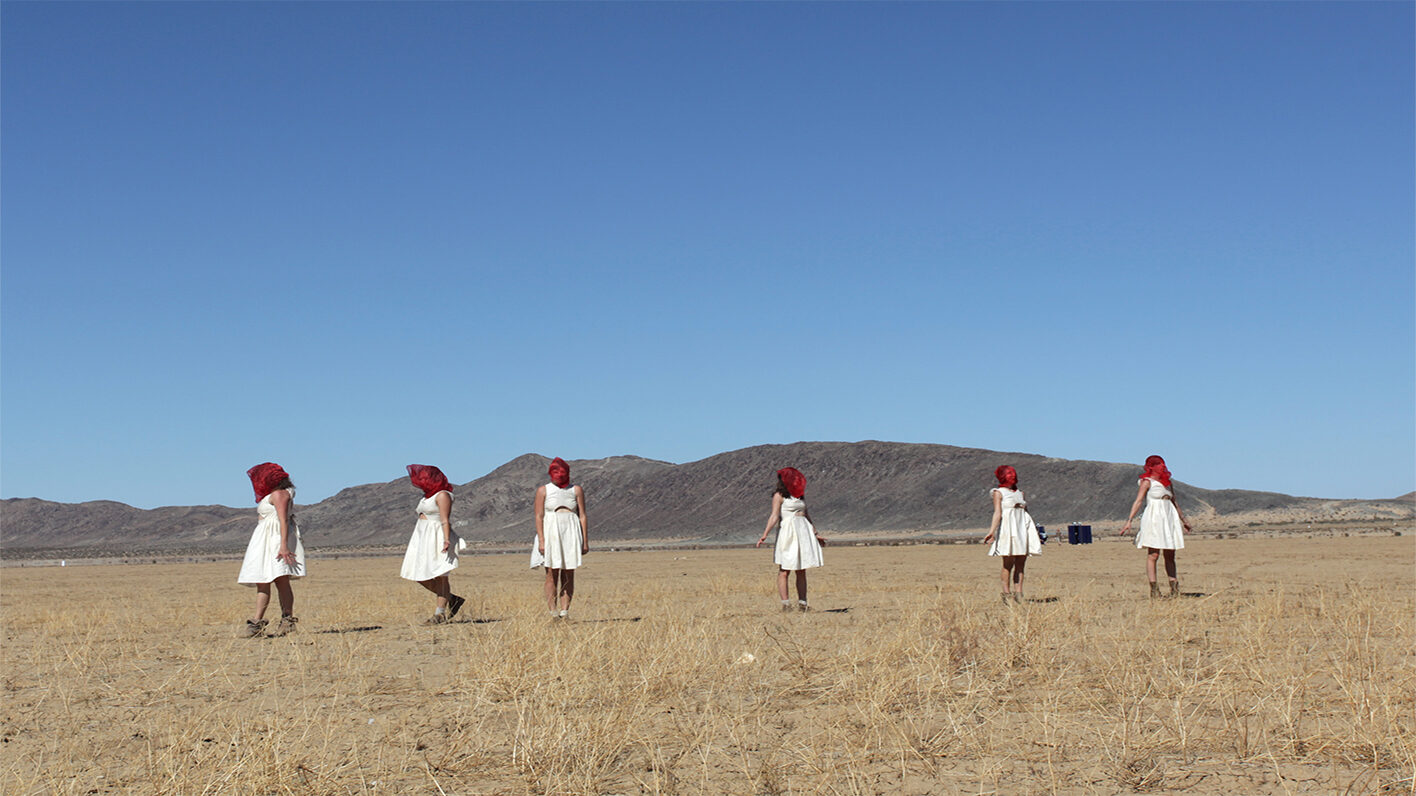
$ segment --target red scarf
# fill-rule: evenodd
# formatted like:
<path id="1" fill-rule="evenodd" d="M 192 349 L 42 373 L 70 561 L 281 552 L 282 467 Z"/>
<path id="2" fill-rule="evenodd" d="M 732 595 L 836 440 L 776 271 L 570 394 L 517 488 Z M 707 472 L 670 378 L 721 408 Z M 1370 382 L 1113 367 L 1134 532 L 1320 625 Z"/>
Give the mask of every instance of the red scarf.
<path id="1" fill-rule="evenodd" d="M 1016 489 L 1018 478 L 1015 468 L 1009 465 L 1002 465 L 995 469 L 995 476 L 1000 487 L 1011 489 Z"/>
<path id="2" fill-rule="evenodd" d="M 413 464 L 406 467 L 412 484 L 422 490 L 425 498 L 429 498 L 441 491 L 452 491 L 453 487 L 440 469 L 435 466 Z"/>
<path id="3" fill-rule="evenodd" d="M 289 476 L 279 464 L 267 462 L 254 466 L 248 470 L 247 474 L 251 481 L 257 502 L 262 500 L 273 491 L 283 482 L 289 480 Z"/>
<path id="4" fill-rule="evenodd" d="M 570 487 L 570 472 L 568 464 L 561 457 L 556 457 L 551 463 L 548 469 L 548 473 L 553 484 L 559 488 L 564 489 Z"/>
<path id="5" fill-rule="evenodd" d="M 1145 468 L 1140 477 L 1154 481 L 1167 488 L 1171 487 L 1171 473 L 1167 468 L 1162 457 L 1158 455 L 1151 455 L 1145 461 Z"/>
<path id="6" fill-rule="evenodd" d="M 798 499 L 803 498 L 806 485 L 806 480 L 803 474 L 795 468 L 791 467 L 787 467 L 776 471 L 779 477 L 791 496 Z"/>

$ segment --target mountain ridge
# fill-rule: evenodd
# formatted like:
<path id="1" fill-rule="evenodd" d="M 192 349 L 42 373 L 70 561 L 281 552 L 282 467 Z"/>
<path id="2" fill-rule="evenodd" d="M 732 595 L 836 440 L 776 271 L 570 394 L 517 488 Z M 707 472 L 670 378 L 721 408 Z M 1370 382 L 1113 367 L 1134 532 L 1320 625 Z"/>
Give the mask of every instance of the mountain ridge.
<path id="1" fill-rule="evenodd" d="M 804 442 L 750 446 L 679 464 L 630 455 L 571 461 L 572 479 L 586 489 L 592 540 L 672 540 L 719 541 L 754 538 L 765 523 L 777 468 L 794 465 L 808 476 L 807 500 L 823 533 L 954 532 L 987 526 L 991 512 L 988 496 L 994 467 L 1005 462 L 1018 468 L 1033 516 L 1046 526 L 1078 522 L 1123 521 L 1134 497 L 1140 465 L 1082 460 L 927 443 L 867 442 Z M 9 498 L 0 503 L 0 550 L 102 548 L 230 550 L 244 547 L 254 523 L 253 509 L 218 506 L 170 506 L 142 510 L 112 500 L 66 504 L 34 498 Z M 416 517 L 412 509 L 421 495 L 403 476 L 387 482 L 349 486 L 317 504 L 296 506 L 297 519 L 307 546 L 397 545 L 405 541 Z M 1371 518 L 1380 521 L 1410 521 L 1416 513 L 1410 494 L 1387 500 L 1333 500 L 1240 489 L 1202 489 L 1177 481 L 1179 502 L 1198 526 L 1235 526 L 1246 516 L 1292 522 Z M 534 533 L 531 514 L 533 491 L 546 481 L 547 457 L 529 452 L 509 460 L 478 479 L 455 486 L 454 526 L 472 542 L 528 542 Z"/>

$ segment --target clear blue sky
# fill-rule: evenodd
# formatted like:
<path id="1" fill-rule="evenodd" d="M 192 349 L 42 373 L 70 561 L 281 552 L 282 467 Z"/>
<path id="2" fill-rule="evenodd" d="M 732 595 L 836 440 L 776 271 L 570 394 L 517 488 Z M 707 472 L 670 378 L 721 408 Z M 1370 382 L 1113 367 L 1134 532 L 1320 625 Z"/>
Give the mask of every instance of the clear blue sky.
<path id="1" fill-rule="evenodd" d="M 121 501 L 140 506 L 251 502 L 244 469 L 265 459 L 284 463 L 309 503 L 351 485 L 399 478 L 407 462 L 435 463 L 463 483 L 526 451 L 581 459 L 629 453 L 680 462 L 759 443 L 873 439 L 950 444 L 1134 463 L 1158 451 L 1187 483 L 1331 497 L 1390 497 L 1416 488 L 1416 98 L 1413 3 L 915 3 L 901 4 L 5 3 L 0 21 L 0 268 L 0 490 L 4 497 Z"/>

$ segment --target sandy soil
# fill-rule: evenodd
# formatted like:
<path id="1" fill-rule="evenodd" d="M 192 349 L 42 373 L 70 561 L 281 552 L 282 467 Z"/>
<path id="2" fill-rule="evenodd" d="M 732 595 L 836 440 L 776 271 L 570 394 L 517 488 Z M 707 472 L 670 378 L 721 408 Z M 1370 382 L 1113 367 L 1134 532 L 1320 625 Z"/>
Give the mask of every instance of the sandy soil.
<path id="1" fill-rule="evenodd" d="M 1005 607 L 997 597 L 997 565 L 980 546 L 827 547 L 827 567 L 810 573 L 812 613 L 780 613 L 769 550 L 591 553 L 581 574 L 571 622 L 552 622 L 540 601 L 540 577 L 518 556 L 469 557 L 454 576 L 454 589 L 470 598 L 462 622 L 426 628 L 432 597 L 397 576 L 397 558 L 322 559 L 311 550 L 310 577 L 296 583 L 299 632 L 280 639 L 237 639 L 254 595 L 234 582 L 235 562 L 7 569 L 0 573 L 4 699 L 0 707 L 0 792 L 27 793 L 743 793 L 1412 793 L 1416 763 L 1416 579 L 1411 537 L 1197 539 L 1179 555 L 1184 598 L 1148 600 L 1141 552 L 1121 543 L 1048 547 L 1028 565 L 1028 603 Z"/>

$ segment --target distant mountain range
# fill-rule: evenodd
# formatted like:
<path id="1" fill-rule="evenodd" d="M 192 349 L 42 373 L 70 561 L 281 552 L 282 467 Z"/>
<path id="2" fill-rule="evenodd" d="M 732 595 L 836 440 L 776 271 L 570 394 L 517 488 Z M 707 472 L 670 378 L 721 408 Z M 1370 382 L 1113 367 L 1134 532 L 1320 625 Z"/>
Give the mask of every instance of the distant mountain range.
<path id="1" fill-rule="evenodd" d="M 777 468 L 794 465 L 808 477 L 806 499 L 823 534 L 952 532 L 986 527 L 992 512 L 988 496 L 997 464 L 1017 466 L 1033 518 L 1046 526 L 1123 520 L 1135 495 L 1139 465 L 1062 459 L 942 445 L 867 441 L 858 443 L 818 442 L 755 446 L 680 465 L 630 456 L 571 461 L 573 481 L 586 489 L 592 539 L 599 541 L 670 540 L 718 542 L 755 540 L 765 523 Z M 194 506 L 144 510 L 108 500 L 65 505 L 32 497 L 3 500 L 0 548 L 8 557 L 30 549 L 62 549 L 226 551 L 244 548 L 255 522 L 254 507 Z M 1276 523 L 1358 520 L 1410 524 L 1416 514 L 1412 494 L 1388 500 L 1331 500 L 1243 490 L 1206 490 L 1176 482 L 1181 505 L 1200 529 Z M 402 544 L 415 522 L 414 506 L 422 495 L 403 477 L 389 482 L 350 487 L 315 505 L 297 505 L 297 516 L 307 547 Z M 547 480 L 547 457 L 527 453 L 456 489 L 453 520 L 459 533 L 473 542 L 529 542 L 534 534 L 531 513 L 533 491 Z"/>

